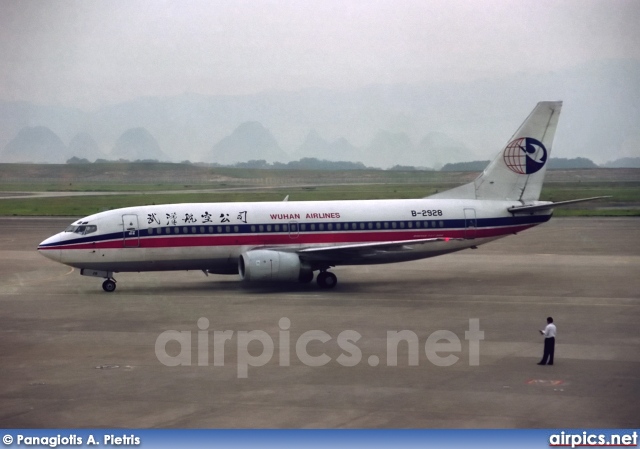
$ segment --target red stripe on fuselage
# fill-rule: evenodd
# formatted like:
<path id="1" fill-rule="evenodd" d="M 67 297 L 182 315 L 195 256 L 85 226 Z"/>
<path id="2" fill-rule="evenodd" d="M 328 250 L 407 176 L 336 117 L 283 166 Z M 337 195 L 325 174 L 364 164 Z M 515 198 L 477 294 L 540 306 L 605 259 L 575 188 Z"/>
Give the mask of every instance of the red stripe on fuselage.
<path id="1" fill-rule="evenodd" d="M 396 230 L 390 231 L 334 232 L 312 233 L 300 233 L 295 238 L 286 233 L 278 234 L 227 234 L 201 235 L 145 236 L 139 238 L 139 246 L 127 247 L 132 249 L 139 248 L 167 248 L 190 247 L 223 246 L 241 246 L 284 245 L 337 244 L 396 241 L 432 238 L 465 238 L 469 230 L 462 229 L 450 230 L 445 229 L 433 231 L 411 229 L 400 231 Z M 41 250 L 56 250 L 119 249 L 124 248 L 123 239 L 75 244 L 64 244 L 39 248 Z M 537 224 L 522 225 L 490 228 L 480 228 L 475 231 L 475 238 L 485 238 L 501 236 L 523 231 Z M 132 245 L 136 239 L 127 238 L 128 245 Z"/>

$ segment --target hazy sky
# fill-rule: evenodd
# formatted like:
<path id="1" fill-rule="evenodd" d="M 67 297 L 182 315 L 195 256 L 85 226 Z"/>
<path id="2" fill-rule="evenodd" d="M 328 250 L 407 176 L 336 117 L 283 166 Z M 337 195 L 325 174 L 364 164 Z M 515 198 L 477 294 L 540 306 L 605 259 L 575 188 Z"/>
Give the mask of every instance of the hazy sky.
<path id="1" fill-rule="evenodd" d="M 207 94 L 244 94 L 270 90 L 297 90 L 310 87 L 346 89 L 370 84 L 474 79 L 526 71 L 542 72 L 607 58 L 629 58 L 640 60 L 640 2 L 607 0 L 446 1 L 366 0 L 271 1 L 153 0 L 59 0 L 0 0 L 0 99 L 92 108 L 146 95 L 173 95 L 188 92 Z"/>

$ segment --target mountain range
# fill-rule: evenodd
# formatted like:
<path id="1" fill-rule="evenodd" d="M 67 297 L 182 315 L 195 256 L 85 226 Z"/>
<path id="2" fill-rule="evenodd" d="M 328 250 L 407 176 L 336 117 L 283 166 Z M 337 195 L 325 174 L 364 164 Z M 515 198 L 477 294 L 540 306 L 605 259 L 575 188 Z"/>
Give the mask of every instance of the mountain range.
<path id="1" fill-rule="evenodd" d="M 270 92 L 240 96 L 210 96 L 190 94 L 168 97 L 145 97 L 91 111 L 18 102 L 0 102 L 0 162 L 62 162 L 73 156 L 89 159 L 152 159 L 172 161 L 186 160 L 225 164 L 250 160 L 287 161 L 310 157 L 333 160 L 360 161 L 366 165 L 385 168 L 398 165 L 439 168 L 443 164 L 491 158 L 506 142 L 538 101 L 562 99 L 565 103 L 554 147 L 554 157 L 572 158 L 585 157 L 600 164 L 622 158 L 640 158 L 640 63 L 626 60 L 598 61 L 555 73 L 523 73 L 498 79 L 484 79 L 468 82 L 427 83 L 411 85 L 379 85 L 344 91 L 313 88 L 296 92 Z"/>

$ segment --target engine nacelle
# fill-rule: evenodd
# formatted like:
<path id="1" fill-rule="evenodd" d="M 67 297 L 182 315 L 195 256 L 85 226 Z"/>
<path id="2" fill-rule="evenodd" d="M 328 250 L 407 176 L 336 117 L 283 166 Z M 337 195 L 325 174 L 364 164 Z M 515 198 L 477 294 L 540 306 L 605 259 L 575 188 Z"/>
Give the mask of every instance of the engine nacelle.
<path id="1" fill-rule="evenodd" d="M 311 272 L 310 268 L 301 263 L 299 256 L 294 253 L 283 252 L 271 250 L 252 250 L 242 254 L 239 259 L 238 266 L 238 270 L 242 280 L 251 282 L 256 281 L 296 281 L 302 279 Z"/>

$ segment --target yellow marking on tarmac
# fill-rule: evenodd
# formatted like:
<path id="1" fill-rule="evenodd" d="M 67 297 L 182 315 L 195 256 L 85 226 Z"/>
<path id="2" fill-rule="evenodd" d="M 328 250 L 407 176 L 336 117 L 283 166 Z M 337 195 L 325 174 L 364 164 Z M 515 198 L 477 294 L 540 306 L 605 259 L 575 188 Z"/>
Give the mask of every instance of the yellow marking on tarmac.
<path id="1" fill-rule="evenodd" d="M 27 284 L 34 285 L 32 284 L 37 284 L 45 282 L 53 281 L 65 276 L 67 276 L 71 274 L 75 271 L 75 268 L 71 267 L 70 270 L 62 275 L 58 275 L 42 279 L 38 279 L 30 280 L 32 281 L 26 283 L 24 282 L 22 277 L 18 274 L 16 275 L 18 279 L 18 284 L 21 288 Z"/>
<path id="2" fill-rule="evenodd" d="M 62 277 L 67 276 L 74 272 L 75 270 L 75 268 L 71 267 L 69 271 L 66 273 L 62 275 L 53 276 L 51 277 L 39 280 L 37 280 L 33 283 L 39 283 L 51 281 L 55 280 Z"/>
<path id="3" fill-rule="evenodd" d="M 556 386 L 564 384 L 564 380 L 556 380 L 536 379 L 531 379 L 526 381 L 527 385 L 544 386 Z"/>
<path id="4" fill-rule="evenodd" d="M 34 283 L 39 283 L 52 281 L 62 277 L 67 276 L 74 272 L 75 268 L 71 267 L 69 271 L 66 273 L 62 275 L 60 275 L 49 277 L 47 278 L 34 281 Z"/>

